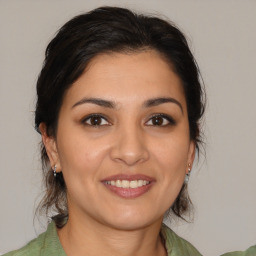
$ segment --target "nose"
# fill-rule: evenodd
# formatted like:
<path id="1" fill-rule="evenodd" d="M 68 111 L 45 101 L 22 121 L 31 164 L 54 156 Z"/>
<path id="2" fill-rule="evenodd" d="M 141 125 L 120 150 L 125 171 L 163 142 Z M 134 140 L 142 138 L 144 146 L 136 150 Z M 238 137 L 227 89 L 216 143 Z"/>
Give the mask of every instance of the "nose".
<path id="1" fill-rule="evenodd" d="M 123 163 L 126 165 L 131 166 L 147 161 L 149 157 L 149 153 L 145 137 L 140 129 L 134 125 L 134 127 L 129 126 L 123 129 L 121 129 L 115 134 L 114 141 L 111 151 L 111 159 L 117 162 Z"/>

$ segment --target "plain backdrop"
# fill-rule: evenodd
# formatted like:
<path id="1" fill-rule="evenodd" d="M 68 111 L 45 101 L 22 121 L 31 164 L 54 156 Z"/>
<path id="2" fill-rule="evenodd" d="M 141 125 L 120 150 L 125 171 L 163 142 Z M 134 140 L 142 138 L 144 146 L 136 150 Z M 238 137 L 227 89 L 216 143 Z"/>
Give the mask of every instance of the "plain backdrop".
<path id="1" fill-rule="evenodd" d="M 0 252 L 5 252 L 20 247 L 45 229 L 34 217 L 34 210 L 42 192 L 39 150 L 38 145 L 40 138 L 33 128 L 35 97 L 35 83 L 43 61 L 43 55 L 47 44 L 61 25 L 74 16 L 102 5 L 114 5 L 128 7 L 145 13 L 165 16 L 176 23 L 187 36 L 192 50 L 199 64 L 206 87 L 208 102 L 204 127 L 206 140 L 206 157 L 202 156 L 199 164 L 194 167 L 189 186 L 191 196 L 195 206 L 194 222 L 190 224 L 180 221 L 168 221 L 169 225 L 180 235 L 196 246 L 203 255 L 219 255 L 224 252 L 244 249 L 256 243 L 256 117 L 256 0 L 157 0 L 126 1 L 118 0 L 113 1 L 99 0 L 0 0 Z"/>

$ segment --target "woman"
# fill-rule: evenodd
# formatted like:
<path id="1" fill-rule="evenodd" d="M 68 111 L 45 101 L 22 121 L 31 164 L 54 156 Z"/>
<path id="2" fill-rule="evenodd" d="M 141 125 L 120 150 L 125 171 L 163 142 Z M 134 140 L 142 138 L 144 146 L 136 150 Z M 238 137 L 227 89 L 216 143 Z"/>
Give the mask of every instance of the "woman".
<path id="1" fill-rule="evenodd" d="M 36 128 L 42 135 L 42 157 L 44 165 L 47 191 L 42 203 L 42 209 L 57 211 L 46 232 L 20 250 L 12 252 L 6 255 L 176 255 L 201 255 L 189 242 L 179 237 L 171 230 L 162 224 L 164 216 L 169 209 L 180 218 L 189 210 L 190 201 L 186 190 L 195 155 L 195 151 L 199 149 L 200 135 L 199 123 L 204 111 L 203 91 L 200 84 L 197 65 L 189 49 L 184 35 L 174 26 L 158 18 L 134 14 L 127 9 L 104 7 L 74 18 L 64 25 L 47 47 L 45 62 L 37 83 L 37 101 L 35 121 Z"/>

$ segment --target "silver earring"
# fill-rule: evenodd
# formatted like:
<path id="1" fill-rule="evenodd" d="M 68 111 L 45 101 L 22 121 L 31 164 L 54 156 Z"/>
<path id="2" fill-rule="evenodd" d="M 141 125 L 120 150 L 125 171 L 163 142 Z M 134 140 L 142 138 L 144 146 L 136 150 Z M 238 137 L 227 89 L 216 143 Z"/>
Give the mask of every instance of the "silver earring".
<path id="1" fill-rule="evenodd" d="M 54 167 L 53 172 L 55 179 L 56 177 L 56 170 L 57 166 L 55 164 Z"/>
<path id="2" fill-rule="evenodd" d="M 188 172 L 185 177 L 184 183 L 187 184 L 188 184 L 190 176 L 191 169 L 191 165 L 189 162 L 188 167 Z"/>
<path id="3" fill-rule="evenodd" d="M 187 184 L 188 184 L 189 181 L 190 173 L 187 173 L 185 177 L 184 183 Z"/>

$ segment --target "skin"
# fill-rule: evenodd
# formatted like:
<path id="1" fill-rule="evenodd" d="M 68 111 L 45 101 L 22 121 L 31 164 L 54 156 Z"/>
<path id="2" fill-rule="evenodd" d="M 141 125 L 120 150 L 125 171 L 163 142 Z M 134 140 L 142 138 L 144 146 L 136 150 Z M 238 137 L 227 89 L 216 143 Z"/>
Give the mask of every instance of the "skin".
<path id="1" fill-rule="evenodd" d="M 99 55 L 92 60 L 89 66 L 85 71 L 66 93 L 60 111 L 56 138 L 47 136 L 45 124 L 40 125 L 43 140 L 52 166 L 57 165 L 57 172 L 62 171 L 66 182 L 69 213 L 68 223 L 58 231 L 61 242 L 67 255 L 166 255 L 159 233 L 164 214 L 174 202 L 184 182 L 185 175 L 188 171 L 188 164 L 193 164 L 195 149 L 195 144 L 190 139 L 186 102 L 181 82 L 178 76 L 172 71 L 171 66 L 156 52 L 152 50 L 138 53 L 123 54 L 119 53 Z M 123 198 L 109 190 L 102 182 L 107 177 L 119 174 L 131 175 L 136 174 L 147 175 L 154 180 L 153 184 L 147 192 L 135 198 Z M 112 107 L 100 106 L 94 102 L 85 102 L 90 98 L 95 98 L 111 102 Z M 97 113 L 103 116 L 98 126 L 91 125 L 93 120 L 88 119 L 88 115 Z M 159 102 L 149 106 L 145 102 L 156 98 L 172 98 L 172 102 Z M 165 117 L 151 118 L 157 114 L 163 114 L 170 117 L 174 121 L 168 121 Z M 160 125 L 156 125 L 156 120 L 160 121 Z"/>

